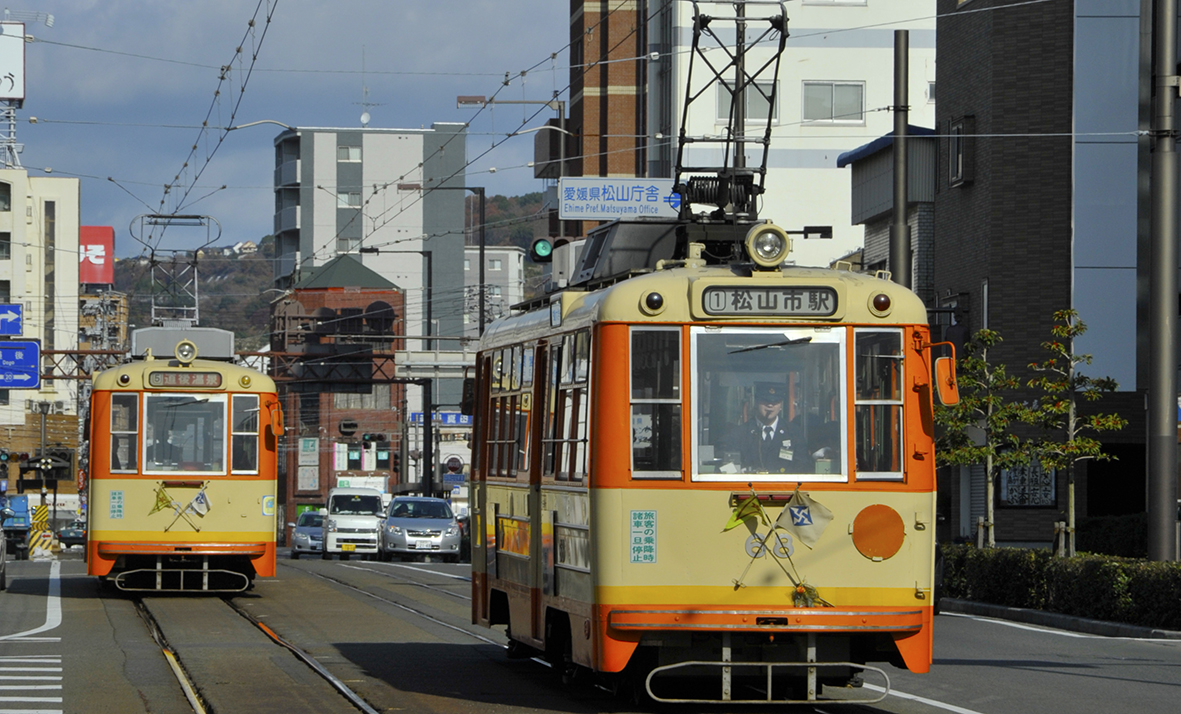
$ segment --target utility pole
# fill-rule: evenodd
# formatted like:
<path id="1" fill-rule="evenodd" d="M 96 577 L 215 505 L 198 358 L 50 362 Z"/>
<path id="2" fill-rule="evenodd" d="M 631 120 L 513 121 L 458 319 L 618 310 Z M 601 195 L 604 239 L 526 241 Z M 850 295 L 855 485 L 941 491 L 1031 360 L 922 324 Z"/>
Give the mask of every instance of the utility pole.
<path id="1" fill-rule="evenodd" d="M 909 227 L 907 222 L 908 126 L 908 53 L 909 35 L 908 30 L 896 30 L 894 34 L 895 48 L 893 170 L 893 217 L 890 227 L 889 244 L 890 258 L 889 265 L 893 281 L 906 288 L 912 288 L 911 263 L 911 245 Z"/>
<path id="2" fill-rule="evenodd" d="M 1178 172 L 1176 150 L 1175 104 L 1180 85 L 1176 70 L 1177 34 L 1177 0 L 1156 0 L 1154 8 L 1154 46 L 1153 71 L 1155 90 L 1151 134 L 1154 139 L 1151 182 L 1150 349 L 1148 491 L 1148 558 L 1154 561 L 1176 561 L 1177 467 L 1177 317 L 1178 223 L 1177 208 Z"/>

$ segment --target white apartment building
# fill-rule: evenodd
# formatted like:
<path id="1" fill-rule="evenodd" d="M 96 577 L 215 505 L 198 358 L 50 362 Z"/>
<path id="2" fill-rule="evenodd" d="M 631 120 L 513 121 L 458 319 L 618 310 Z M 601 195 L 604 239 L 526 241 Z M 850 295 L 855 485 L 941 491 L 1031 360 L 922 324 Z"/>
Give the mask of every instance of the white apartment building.
<path id="1" fill-rule="evenodd" d="M 77 350 L 79 329 L 79 225 L 80 181 L 74 178 L 31 177 L 21 168 L 0 169 L 0 305 L 20 305 L 22 314 L 20 334 L 0 336 L 0 341 L 38 341 L 43 354 L 48 350 Z M 78 379 L 42 380 L 40 389 L 3 388 L 8 384 L 0 384 L 0 442 L 13 451 L 35 448 L 40 436 L 40 414 L 37 403 L 48 403 L 52 414 L 78 415 Z M 77 444 L 77 434 L 47 434 L 48 443 Z M 52 370 L 52 363 L 42 356 L 41 374 Z"/>
<path id="2" fill-rule="evenodd" d="M 759 215 L 793 231 L 808 226 L 833 226 L 833 239 L 796 240 L 791 258 L 799 265 L 824 265 L 863 246 L 864 228 L 852 223 L 850 207 L 850 171 L 837 167 L 838 155 L 893 131 L 894 32 L 909 30 L 909 124 L 934 129 L 935 33 L 935 0 L 802 0 L 787 4 L 788 37 L 780 66 L 775 106 L 771 107 L 755 92 L 747 92 L 747 127 L 764 121 L 770 110 L 773 126 L 765 193 L 759 203 Z M 675 138 L 679 135 L 692 43 L 693 3 L 669 3 L 667 12 L 653 12 L 649 28 L 649 48 L 662 59 L 648 63 L 648 105 L 649 176 L 666 175 L 676 158 Z M 729 95 L 710 91 L 691 104 L 685 130 L 690 136 L 720 135 L 728 126 Z M 714 151 L 708 144 L 686 150 L 686 164 L 719 164 L 721 157 L 700 153 Z M 767 61 L 775 47 L 755 47 L 746 58 L 748 72 Z M 702 13 L 734 17 L 733 3 L 699 3 Z M 711 72 L 695 65 L 692 92 L 700 91 Z M 749 5 L 747 16 L 768 15 L 771 5 Z M 762 161 L 748 144 L 747 163 L 753 167 Z M 767 24 L 750 23 L 747 36 L 754 38 Z M 734 40 L 732 22 L 728 42 Z M 717 50 L 720 64 L 726 61 Z"/>

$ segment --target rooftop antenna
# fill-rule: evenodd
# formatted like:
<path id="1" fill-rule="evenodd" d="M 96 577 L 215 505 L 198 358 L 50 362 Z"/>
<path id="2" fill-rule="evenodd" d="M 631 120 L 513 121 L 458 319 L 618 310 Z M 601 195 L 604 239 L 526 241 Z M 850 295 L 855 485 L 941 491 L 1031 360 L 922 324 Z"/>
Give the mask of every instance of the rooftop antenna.
<path id="1" fill-rule="evenodd" d="M 363 107 L 363 111 L 360 118 L 362 128 L 367 128 L 371 117 L 367 108 L 384 105 L 379 103 L 375 103 L 368 101 L 369 97 L 369 89 L 365 83 L 365 47 L 363 44 L 362 49 L 362 102 L 353 103 Z"/>
<path id="2" fill-rule="evenodd" d="M 42 12 L 26 11 L 12 11 L 5 7 L 3 22 L 0 26 L 0 55 L 3 59 L 0 70 L 0 160 L 5 168 L 21 168 L 19 156 L 24 147 L 16 141 L 16 110 L 22 108 L 25 95 L 25 44 L 27 40 L 25 33 L 25 23 L 44 22 L 47 27 L 53 27 L 54 15 Z"/>

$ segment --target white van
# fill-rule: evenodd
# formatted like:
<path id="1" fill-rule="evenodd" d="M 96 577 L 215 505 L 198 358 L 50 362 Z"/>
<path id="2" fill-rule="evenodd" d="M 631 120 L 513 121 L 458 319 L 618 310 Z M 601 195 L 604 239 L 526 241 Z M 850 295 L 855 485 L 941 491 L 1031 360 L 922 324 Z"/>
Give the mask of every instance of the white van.
<path id="1" fill-rule="evenodd" d="M 372 557 L 378 553 L 380 527 L 384 517 L 381 492 L 371 488 L 334 488 L 329 491 L 325 516 L 323 522 L 323 544 L 322 559 L 330 559 L 334 553 L 345 561 L 354 553 Z"/>

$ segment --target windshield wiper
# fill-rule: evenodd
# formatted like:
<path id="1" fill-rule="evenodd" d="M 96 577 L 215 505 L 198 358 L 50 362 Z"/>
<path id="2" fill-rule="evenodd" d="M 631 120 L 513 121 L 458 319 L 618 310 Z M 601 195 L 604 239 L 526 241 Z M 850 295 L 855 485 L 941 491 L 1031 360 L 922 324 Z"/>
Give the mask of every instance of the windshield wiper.
<path id="1" fill-rule="evenodd" d="M 810 336 L 803 337 L 777 342 L 762 344 L 730 351 L 729 354 L 734 354 L 774 347 L 786 346 L 809 343 L 813 338 Z"/>

